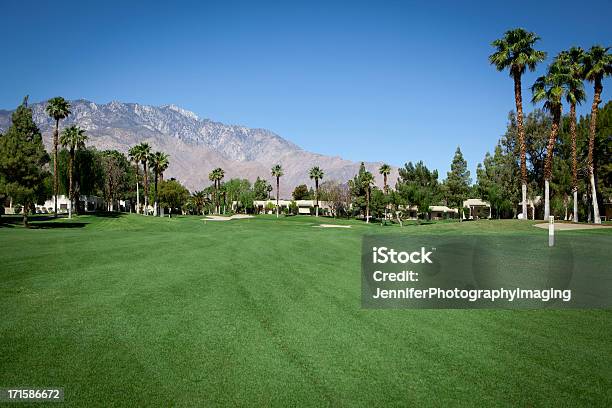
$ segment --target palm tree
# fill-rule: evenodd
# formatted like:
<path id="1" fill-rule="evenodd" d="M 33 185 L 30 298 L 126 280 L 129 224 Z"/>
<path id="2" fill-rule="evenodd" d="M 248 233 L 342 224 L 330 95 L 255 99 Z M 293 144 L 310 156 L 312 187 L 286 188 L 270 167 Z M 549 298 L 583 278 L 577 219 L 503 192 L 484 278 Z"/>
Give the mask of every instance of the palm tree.
<path id="1" fill-rule="evenodd" d="M 128 151 L 130 161 L 134 162 L 135 167 L 136 179 L 136 202 L 137 200 L 136 212 L 140 214 L 140 205 L 139 182 L 139 164 L 141 160 L 139 152 L 139 146 L 141 145 L 136 145 L 129 149 L 129 153 Z"/>
<path id="2" fill-rule="evenodd" d="M 601 96 L 603 89 L 603 79 L 612 74 L 612 56 L 609 52 L 610 48 L 596 45 L 590 48 L 584 58 L 584 77 L 590 82 L 594 82 L 594 93 L 590 120 L 589 137 L 588 156 L 587 161 L 589 172 L 593 210 L 593 222 L 601 225 L 601 221 L 597 199 L 597 194 L 594 173 L 594 160 L 593 156 L 596 131 L 596 123 L 598 110 L 598 106 L 601 101 Z"/>
<path id="3" fill-rule="evenodd" d="M 143 193 L 144 199 L 144 215 L 148 215 L 148 174 L 147 163 L 150 155 L 151 149 L 150 144 L 142 142 L 138 145 L 134 146 L 135 152 L 134 150 L 135 155 L 134 156 L 135 160 L 139 160 L 143 166 L 143 185 L 144 189 Z"/>
<path id="4" fill-rule="evenodd" d="M 224 170 L 221 168 L 215 168 L 209 175 L 209 180 L 214 182 L 215 207 L 215 212 L 219 215 L 221 207 L 220 202 L 220 197 L 219 190 L 221 186 L 221 181 L 224 177 Z"/>
<path id="5" fill-rule="evenodd" d="M 75 155 L 75 150 L 84 148 L 85 142 L 88 138 L 85 134 L 85 130 L 74 125 L 67 128 L 63 131 L 59 140 L 63 147 L 69 148 L 69 193 L 68 195 L 70 203 L 69 208 L 69 218 L 72 218 L 72 208 L 75 201 L 73 195 L 73 171 Z"/>
<path id="6" fill-rule="evenodd" d="M 276 213 L 277 219 L 279 216 L 279 211 L 280 181 L 280 177 L 284 175 L 283 170 L 281 164 L 277 164 L 271 168 L 271 175 L 276 178 L 277 191 L 276 198 Z"/>
<path id="7" fill-rule="evenodd" d="M 369 223 L 370 213 L 370 202 L 371 188 L 374 182 L 374 179 L 373 174 L 367 171 L 363 174 L 362 179 L 362 186 L 365 190 L 366 194 L 366 223 Z"/>
<path id="8" fill-rule="evenodd" d="M 168 167 L 169 161 L 169 157 L 166 153 L 160 152 L 156 152 L 151 154 L 149 158 L 149 162 L 154 172 L 154 215 L 159 217 L 158 202 L 158 181 L 160 177 L 164 170 Z"/>
<path id="9" fill-rule="evenodd" d="M 198 214 L 202 215 L 203 213 L 203 209 L 207 201 L 207 196 L 205 191 L 201 190 L 202 191 L 197 191 L 192 194 L 192 201 L 195 207 Z"/>
<path id="10" fill-rule="evenodd" d="M 548 68 L 546 75 L 538 78 L 532 87 L 533 96 L 531 101 L 534 103 L 545 101 L 544 108 L 550 112 L 552 116 L 552 124 L 547 146 L 547 153 L 544 167 L 545 197 L 544 219 L 548 220 L 550 213 L 550 183 L 552 176 L 553 153 L 560 125 L 562 110 L 562 99 L 566 92 L 567 85 L 571 79 L 570 70 L 563 60 L 557 58 Z"/>
<path id="11" fill-rule="evenodd" d="M 386 198 L 388 198 L 388 186 L 387 182 L 388 180 L 388 176 L 391 172 L 391 168 L 388 164 L 384 163 L 383 163 L 379 169 L 379 173 L 383 175 L 383 179 L 384 193 Z M 387 218 L 387 205 L 385 205 L 385 221 Z"/>
<path id="12" fill-rule="evenodd" d="M 217 214 L 221 214 L 221 181 L 225 176 L 225 172 L 221 167 L 217 167 L 214 171 L 215 175 L 216 188 L 217 194 Z"/>
<path id="13" fill-rule="evenodd" d="M 546 56 L 545 52 L 536 50 L 532 47 L 540 39 L 535 33 L 529 32 L 521 28 L 506 31 L 503 38 L 493 41 L 492 46 L 496 48 L 496 52 L 489 56 L 489 60 L 492 65 L 495 65 L 498 71 L 503 71 L 509 68 L 509 73 L 514 81 L 515 105 L 516 105 L 518 138 L 520 149 L 521 175 L 522 183 L 522 209 L 523 219 L 527 219 L 527 177 L 525 136 L 523 124 L 522 94 L 521 87 L 521 78 L 527 68 L 531 71 L 535 70 L 537 64 L 545 60 Z"/>
<path id="14" fill-rule="evenodd" d="M 160 173 L 159 174 L 160 181 L 163 181 L 164 179 L 164 174 L 167 169 L 169 166 L 169 160 L 166 160 L 162 162 L 159 169 Z M 169 157 L 169 155 L 165 155 L 167 156 L 168 159 Z"/>
<path id="15" fill-rule="evenodd" d="M 583 84 L 584 74 L 584 52 L 582 48 L 578 47 L 573 47 L 566 51 L 561 52 L 557 58 L 569 69 L 570 76 L 568 79 L 566 94 L 566 99 L 570 106 L 570 115 L 569 119 L 571 141 L 572 167 L 573 215 L 573 221 L 578 223 L 578 184 L 577 161 L 576 132 L 576 105 L 582 103 L 586 98 Z"/>
<path id="16" fill-rule="evenodd" d="M 58 177 L 58 155 L 59 133 L 59 124 L 60 120 L 64 119 L 71 114 L 69 102 L 61 97 L 54 97 L 47 102 L 46 111 L 49 116 L 55 120 L 55 127 L 53 135 L 53 149 L 54 169 L 53 182 L 54 204 L 54 215 L 57 216 L 57 199 L 59 186 Z"/>
<path id="17" fill-rule="evenodd" d="M 314 167 L 309 170 L 309 175 L 310 179 L 314 179 L 315 183 L 315 216 L 318 217 L 319 207 L 319 180 L 321 180 L 324 176 L 324 172 L 317 166 Z"/>
<path id="18" fill-rule="evenodd" d="M 213 191 L 214 196 L 213 199 L 215 207 L 214 210 L 215 214 L 217 211 L 217 188 L 216 173 L 216 169 L 214 169 L 214 170 L 210 172 L 208 176 L 209 180 L 213 182 L 214 184 L 214 193 Z"/>

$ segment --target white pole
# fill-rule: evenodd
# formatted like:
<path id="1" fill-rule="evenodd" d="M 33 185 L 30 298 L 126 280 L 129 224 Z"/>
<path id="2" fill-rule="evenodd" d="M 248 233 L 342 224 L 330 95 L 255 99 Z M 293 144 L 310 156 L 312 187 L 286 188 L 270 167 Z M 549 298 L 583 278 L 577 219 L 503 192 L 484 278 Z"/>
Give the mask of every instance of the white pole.
<path id="1" fill-rule="evenodd" d="M 555 246 L 554 245 L 554 216 L 550 216 L 549 219 L 549 247 Z"/>

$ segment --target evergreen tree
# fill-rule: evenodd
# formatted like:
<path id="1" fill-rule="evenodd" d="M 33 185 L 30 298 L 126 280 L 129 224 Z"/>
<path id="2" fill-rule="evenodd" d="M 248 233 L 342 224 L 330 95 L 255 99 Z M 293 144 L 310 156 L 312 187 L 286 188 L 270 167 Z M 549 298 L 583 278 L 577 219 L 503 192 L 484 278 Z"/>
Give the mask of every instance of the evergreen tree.
<path id="1" fill-rule="evenodd" d="M 269 195 L 269 191 L 271 191 L 272 187 L 266 180 L 259 177 L 258 176 L 253 186 L 254 196 L 254 200 L 264 200 L 268 199 Z M 270 190 L 267 189 L 270 188 Z"/>
<path id="2" fill-rule="evenodd" d="M 32 110 L 27 107 L 27 96 L 23 102 L 12 115 L 12 123 L 8 130 L 0 139 L 0 172 L 6 194 L 23 205 L 23 225 L 28 227 L 28 213 L 34 204 L 45 200 L 44 181 L 48 174 L 42 167 L 49 162 L 49 157 L 44 148 L 41 134 L 32 117 Z"/>
<path id="3" fill-rule="evenodd" d="M 451 166 L 451 171 L 447 173 L 447 178 L 444 183 L 445 189 L 445 193 L 448 205 L 458 207 L 461 221 L 462 204 L 470 189 L 471 182 L 470 173 L 467 167 L 467 163 L 463 156 L 459 147 L 457 147 Z"/>
<path id="4" fill-rule="evenodd" d="M 399 177 L 396 185 L 397 195 L 394 199 L 394 201 L 408 207 L 416 205 L 420 213 L 425 214 L 429 213 L 429 206 L 440 202 L 440 187 L 438 181 L 438 174 L 437 170 L 429 170 L 423 162 L 419 161 L 414 166 L 412 162 L 407 163 L 404 167 L 399 169 Z"/>
<path id="5" fill-rule="evenodd" d="M 487 152 L 482 164 L 478 163 L 476 191 L 479 196 L 491 204 L 494 215 L 498 218 L 514 217 L 516 215 L 515 208 L 515 204 L 519 202 L 520 198 L 519 192 L 520 188 L 519 168 L 515 157 L 500 144 L 496 145 L 494 155 L 491 155 Z"/>
<path id="6" fill-rule="evenodd" d="M 304 200 L 311 199 L 311 197 L 308 188 L 305 184 L 301 184 L 301 185 L 296 186 L 292 194 L 293 199 L 297 201 L 298 200 Z"/>
<path id="7" fill-rule="evenodd" d="M 365 214 L 366 210 L 366 189 L 363 181 L 367 173 L 370 173 L 366 170 L 364 162 L 362 162 L 358 171 L 354 178 L 348 182 L 349 185 L 350 195 L 352 199 L 352 207 L 354 212 L 358 214 Z"/>

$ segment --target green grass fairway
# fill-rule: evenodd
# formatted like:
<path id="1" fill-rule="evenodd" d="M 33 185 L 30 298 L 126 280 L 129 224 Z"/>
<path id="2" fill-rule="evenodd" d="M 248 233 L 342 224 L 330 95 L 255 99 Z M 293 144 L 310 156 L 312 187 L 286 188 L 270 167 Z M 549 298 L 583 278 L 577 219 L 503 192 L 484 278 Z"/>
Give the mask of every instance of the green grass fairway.
<path id="1" fill-rule="evenodd" d="M 547 231 L 532 227 L 532 223 L 508 220 L 381 227 L 356 221 L 293 217 L 277 219 L 269 216 L 225 222 L 200 221 L 201 217 L 155 218 L 124 214 L 120 216 L 80 216 L 74 220 L 36 221 L 29 231 L 18 226 L 0 227 L 0 386 L 64 387 L 67 405 L 75 406 L 364 406 L 506 406 L 511 407 L 612 406 L 612 312 L 599 310 L 548 311 L 472 310 L 362 310 L 360 304 L 360 250 L 362 234 L 372 232 L 395 234 L 515 234 L 517 241 L 527 234 L 540 235 L 546 243 Z M 575 237 L 578 252 L 600 264 L 611 265 L 610 230 L 564 231 L 562 236 Z M 320 223 L 351 224 L 351 229 L 311 227 Z"/>

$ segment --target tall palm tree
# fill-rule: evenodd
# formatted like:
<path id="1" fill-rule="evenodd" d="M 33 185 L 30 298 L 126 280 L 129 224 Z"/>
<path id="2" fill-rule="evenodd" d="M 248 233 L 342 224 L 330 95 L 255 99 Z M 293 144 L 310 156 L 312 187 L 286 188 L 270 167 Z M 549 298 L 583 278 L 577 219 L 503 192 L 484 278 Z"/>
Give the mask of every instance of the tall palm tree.
<path id="1" fill-rule="evenodd" d="M 370 202 L 371 188 L 374 183 L 374 178 L 371 172 L 366 171 L 363 175 L 361 180 L 362 182 L 362 186 L 365 190 L 366 194 L 366 223 L 369 223 L 370 213 Z"/>
<path id="2" fill-rule="evenodd" d="M 214 184 L 214 188 L 213 192 L 214 196 L 213 198 L 214 206 L 214 211 L 216 214 L 217 210 L 217 186 L 216 173 L 216 169 L 214 169 L 214 170 L 210 172 L 208 176 L 209 180 L 213 182 Z"/>
<path id="3" fill-rule="evenodd" d="M 324 173 L 322 169 L 321 169 L 317 166 L 314 167 L 309 170 L 309 175 L 310 179 L 314 179 L 315 183 L 315 216 L 318 217 L 319 207 L 319 180 L 320 180 L 324 177 Z"/>
<path id="4" fill-rule="evenodd" d="M 383 175 L 383 179 L 384 193 L 386 198 L 388 198 L 388 176 L 391 172 L 391 168 L 388 164 L 384 163 L 383 163 L 379 169 L 379 174 Z M 385 221 L 387 218 L 387 205 L 385 205 Z"/>
<path id="5" fill-rule="evenodd" d="M 586 98 L 583 82 L 584 76 L 584 50 L 579 47 L 573 47 L 566 51 L 561 52 L 557 58 L 569 69 L 570 76 L 568 77 L 568 81 L 566 93 L 566 99 L 570 106 L 569 122 L 571 141 L 572 167 L 573 216 L 573 221 L 578 223 L 578 183 L 577 160 L 576 133 L 576 105 L 582 103 Z"/>
<path id="6" fill-rule="evenodd" d="M 220 192 L 219 192 L 221 185 L 221 181 L 224 177 L 224 170 L 221 168 L 215 168 L 209 175 L 209 180 L 214 182 L 215 207 L 215 211 L 218 215 L 221 209 L 220 200 Z"/>
<path id="7" fill-rule="evenodd" d="M 135 167 L 136 179 L 136 199 L 137 203 L 136 208 L 136 213 L 140 213 L 140 205 L 139 182 L 139 165 L 141 158 L 139 152 L 139 146 L 141 145 L 137 145 L 130 148 L 128 152 L 130 161 L 134 162 Z"/>
<path id="8" fill-rule="evenodd" d="M 160 181 L 163 181 L 164 179 L 164 174 L 167 169 L 168 169 L 169 165 L 169 160 L 165 160 L 161 165 L 159 169 L 160 173 L 159 174 Z M 168 154 L 167 157 L 168 158 L 169 158 Z"/>
<path id="9" fill-rule="evenodd" d="M 496 67 L 499 72 L 508 69 L 510 75 L 514 81 L 515 105 L 516 105 L 518 138 L 520 153 L 522 188 L 522 213 L 523 219 L 527 219 L 527 175 L 525 134 L 523 124 L 523 114 L 522 101 L 521 78 L 527 68 L 531 71 L 534 71 L 538 63 L 544 61 L 546 57 L 546 53 L 533 48 L 534 44 L 540 39 L 535 33 L 527 31 L 521 28 L 506 31 L 503 38 L 493 41 L 492 46 L 496 48 L 496 52 L 489 56 L 490 63 Z"/>
<path id="10" fill-rule="evenodd" d="M 59 187 L 58 176 L 58 155 L 59 133 L 59 122 L 71 114 L 69 102 L 61 97 L 54 97 L 49 100 L 46 107 L 46 112 L 51 118 L 55 120 L 55 126 L 53 136 L 53 151 L 54 169 L 53 182 L 54 204 L 54 215 L 57 216 L 57 200 Z"/>
<path id="11" fill-rule="evenodd" d="M 150 144 L 144 142 L 134 147 L 135 151 L 135 159 L 140 161 L 143 166 L 143 185 L 144 207 L 144 215 L 148 215 L 148 170 L 147 165 L 151 150 Z"/>
<path id="12" fill-rule="evenodd" d="M 221 199 L 222 195 L 221 186 L 221 182 L 224 177 L 224 170 L 221 168 L 216 168 L 213 172 L 214 174 L 215 188 L 217 200 L 217 213 L 221 215 Z"/>
<path id="13" fill-rule="evenodd" d="M 593 155 L 596 132 L 596 123 L 599 103 L 601 102 L 601 96 L 603 89 L 603 79 L 612 74 L 612 56 L 609 52 L 610 48 L 596 45 L 592 47 L 586 53 L 584 59 L 584 75 L 586 80 L 594 83 L 594 93 L 591 111 L 589 134 L 588 157 L 587 161 L 589 172 L 593 210 L 593 222 L 601 225 L 601 221 L 597 199 L 597 194 L 594 173 L 594 159 Z"/>
<path id="14" fill-rule="evenodd" d="M 550 213 L 550 183 L 552 176 L 552 169 L 554 148 L 560 125 L 562 110 L 562 99 L 566 92 L 566 88 L 571 76 L 569 69 L 562 59 L 556 59 L 553 63 L 549 65 L 546 75 L 538 78 L 532 87 L 532 91 L 533 95 L 532 100 L 533 104 L 544 100 L 544 108 L 550 112 L 552 116 L 552 122 L 551 129 L 547 145 L 547 151 L 544 168 L 545 194 L 544 220 L 548 220 Z"/>
<path id="15" fill-rule="evenodd" d="M 276 178 L 276 184 L 277 188 L 276 201 L 277 202 L 276 209 L 276 213 L 277 219 L 279 216 L 279 211 L 280 181 L 280 177 L 284 175 L 283 170 L 281 164 L 277 164 L 271 168 L 271 175 Z"/>
<path id="16" fill-rule="evenodd" d="M 59 141 L 63 147 L 69 148 L 69 193 L 68 195 L 70 203 L 69 208 L 69 218 L 71 218 L 73 205 L 75 201 L 73 191 L 73 173 L 75 154 L 75 150 L 84 148 L 87 137 L 84 129 L 74 125 L 64 129 L 61 135 Z"/>
<path id="17" fill-rule="evenodd" d="M 166 153 L 160 152 L 155 152 L 150 155 L 149 160 L 150 165 L 154 172 L 154 215 L 159 217 L 158 194 L 158 181 L 164 169 L 168 168 L 169 161 L 169 157 Z"/>

